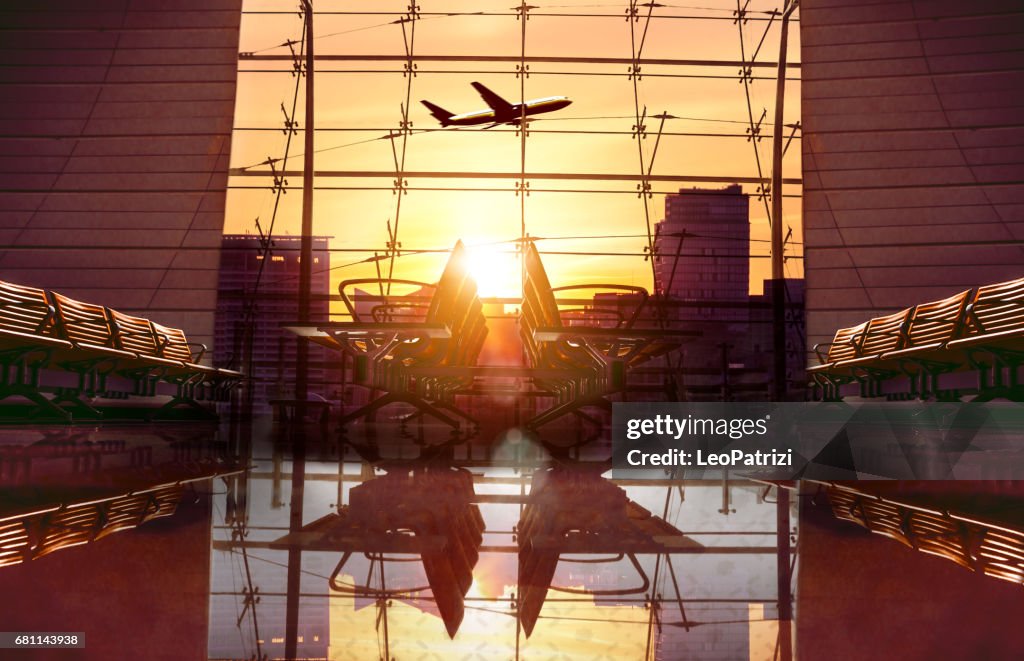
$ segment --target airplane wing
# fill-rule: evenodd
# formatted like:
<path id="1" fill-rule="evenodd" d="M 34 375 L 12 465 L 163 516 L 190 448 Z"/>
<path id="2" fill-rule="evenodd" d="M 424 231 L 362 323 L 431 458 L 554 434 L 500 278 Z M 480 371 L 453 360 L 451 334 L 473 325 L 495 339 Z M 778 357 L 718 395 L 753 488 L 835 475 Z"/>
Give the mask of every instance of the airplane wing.
<path id="1" fill-rule="evenodd" d="M 472 82 L 471 84 L 476 90 L 491 109 L 495 111 L 496 115 L 511 114 L 514 110 L 511 104 L 494 92 L 478 82 Z"/>

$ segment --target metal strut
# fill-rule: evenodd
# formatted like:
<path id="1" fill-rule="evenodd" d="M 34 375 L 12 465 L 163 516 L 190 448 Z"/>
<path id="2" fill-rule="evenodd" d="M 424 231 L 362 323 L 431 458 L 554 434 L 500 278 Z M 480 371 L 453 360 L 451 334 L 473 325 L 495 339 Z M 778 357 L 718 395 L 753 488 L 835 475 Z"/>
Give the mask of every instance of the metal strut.
<path id="1" fill-rule="evenodd" d="M 273 184 L 270 188 L 274 198 L 270 222 L 265 233 L 257 217 L 254 224 L 259 237 L 260 249 L 259 254 L 263 257 L 259 262 L 253 287 L 245 304 L 241 326 L 244 336 L 240 344 L 244 348 L 243 355 L 234 355 L 228 367 L 236 367 L 242 364 L 244 354 L 245 374 L 253 374 L 252 353 L 252 338 L 254 331 L 256 309 L 263 273 L 273 246 L 272 238 L 282 195 L 287 194 L 288 182 L 284 173 L 290 153 L 292 138 L 299 132 L 295 118 L 300 87 L 300 83 L 305 75 L 305 66 L 302 59 L 307 39 L 306 25 L 304 22 L 299 42 L 289 39 L 285 43 L 291 51 L 295 84 L 292 97 L 291 113 L 287 112 L 282 101 L 281 108 L 285 118 L 282 130 L 286 138 L 283 156 L 277 159 L 268 156 L 264 163 L 270 168 Z M 247 390 L 247 397 L 251 397 L 254 390 L 250 386 Z M 275 167 L 276 163 L 282 164 L 279 172 Z M 296 44 L 300 47 L 297 53 L 294 47 Z"/>
<path id="2" fill-rule="evenodd" d="M 756 52 L 748 61 L 746 55 L 746 50 L 743 26 L 748 20 L 747 16 L 750 0 L 746 0 L 741 6 L 742 0 L 737 0 L 737 8 L 734 14 L 734 21 L 738 27 L 741 59 L 741 68 L 739 72 L 740 82 L 744 88 L 749 123 L 748 132 L 748 140 L 752 145 L 758 177 L 761 181 L 758 187 L 756 198 L 762 201 L 769 226 L 772 222 L 772 216 L 769 201 L 772 194 L 770 182 L 765 181 L 758 145 L 761 139 L 761 124 L 767 115 L 767 109 L 763 109 L 761 116 L 755 123 L 750 89 L 752 74 L 752 70 L 755 65 Z M 759 51 L 762 44 L 773 21 L 769 21 L 757 49 Z"/>
<path id="3" fill-rule="evenodd" d="M 398 235 L 403 197 L 407 194 L 408 182 L 405 178 L 405 167 L 408 139 L 412 132 L 412 123 L 409 119 L 409 111 L 411 96 L 412 81 L 416 74 L 416 64 L 414 60 L 416 27 L 420 6 L 413 0 L 407 7 L 407 14 L 397 21 L 401 27 L 405 54 L 405 59 L 403 75 L 406 79 L 405 103 L 400 104 L 401 116 L 398 133 L 401 137 L 401 149 L 399 154 L 395 146 L 395 137 L 389 129 L 389 137 L 395 162 L 395 175 L 393 192 L 396 197 L 396 206 L 394 220 L 394 232 L 388 227 L 390 248 L 389 253 L 388 278 L 386 293 L 390 295 L 395 262 L 398 252 Z M 407 31 L 406 23 L 410 24 Z"/>

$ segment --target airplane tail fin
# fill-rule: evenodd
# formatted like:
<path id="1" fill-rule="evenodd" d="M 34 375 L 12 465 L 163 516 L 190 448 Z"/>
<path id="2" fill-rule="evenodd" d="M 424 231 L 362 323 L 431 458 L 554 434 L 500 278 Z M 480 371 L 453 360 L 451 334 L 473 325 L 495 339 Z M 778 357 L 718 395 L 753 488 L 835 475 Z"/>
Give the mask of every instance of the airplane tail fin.
<path id="1" fill-rule="evenodd" d="M 452 116 L 452 113 L 435 104 L 425 100 L 421 100 L 421 103 L 430 110 L 431 115 L 441 123 L 443 128 L 451 124 L 449 120 Z"/>

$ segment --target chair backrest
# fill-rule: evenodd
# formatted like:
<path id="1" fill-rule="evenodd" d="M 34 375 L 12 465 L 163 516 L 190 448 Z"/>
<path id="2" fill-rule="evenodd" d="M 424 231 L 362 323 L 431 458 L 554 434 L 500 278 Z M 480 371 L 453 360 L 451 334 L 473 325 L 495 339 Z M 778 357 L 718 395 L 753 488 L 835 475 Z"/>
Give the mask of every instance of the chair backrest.
<path id="1" fill-rule="evenodd" d="M 354 321 L 408 321 L 411 316 L 417 321 L 422 321 L 425 316 L 423 310 L 429 307 L 436 285 L 406 279 L 392 278 L 358 278 L 342 281 L 339 285 L 338 289 L 342 301 Z M 358 285 L 371 285 L 380 287 L 383 292 L 386 283 L 388 292 L 392 292 L 392 285 L 397 285 L 395 289 L 416 286 L 419 290 L 411 294 L 359 294 Z M 359 306 L 367 298 L 371 298 L 371 304 L 363 307 Z M 354 288 L 351 296 L 349 288 Z"/>
<path id="2" fill-rule="evenodd" d="M 526 275 L 523 287 L 523 300 L 521 308 L 519 332 L 530 366 L 550 366 L 554 364 L 584 369 L 600 369 L 603 365 L 588 347 L 578 346 L 569 342 L 543 343 L 537 341 L 533 333 L 540 328 L 564 329 L 557 299 L 541 260 L 540 254 L 535 245 L 528 243 L 524 250 L 524 260 Z"/>
<path id="3" fill-rule="evenodd" d="M 858 357 L 860 344 L 867 322 L 858 325 L 850 327 L 838 329 L 832 343 L 829 347 L 826 362 L 831 363 L 839 361 L 852 359 Z"/>
<path id="4" fill-rule="evenodd" d="M 888 315 L 871 319 L 867 324 L 864 335 L 860 343 L 859 352 L 860 356 L 875 356 L 885 352 L 900 349 L 904 343 L 906 327 L 914 308 L 907 309 Z"/>
<path id="5" fill-rule="evenodd" d="M 460 239 L 455 245 L 437 284 L 425 319 L 427 323 L 440 323 L 451 327 L 459 300 L 460 295 L 463 291 L 466 280 L 470 278 L 468 266 L 468 252 Z"/>
<path id="6" fill-rule="evenodd" d="M 530 364 L 537 365 L 542 364 L 542 348 L 534 336 L 534 330 L 544 327 L 558 327 L 562 325 L 557 302 L 554 296 L 551 285 L 536 247 L 533 243 L 527 243 L 524 248 L 524 262 L 526 275 L 523 286 L 523 299 L 520 312 L 520 324 L 519 333 Z"/>
<path id="7" fill-rule="evenodd" d="M 0 281 L 0 330 L 33 335 L 53 336 L 55 317 L 54 310 L 44 290 Z"/>
<path id="8" fill-rule="evenodd" d="M 534 243 L 527 243 L 524 252 L 524 257 L 526 272 L 526 279 L 529 286 L 529 292 L 524 292 L 524 304 L 528 295 L 532 303 L 537 306 L 537 317 L 543 327 L 558 327 L 562 325 L 558 304 L 554 291 L 542 262 L 539 251 Z"/>
<path id="9" fill-rule="evenodd" d="M 459 303 L 456 309 L 456 321 L 452 328 L 452 340 L 449 344 L 446 362 L 452 365 L 474 365 L 487 335 L 486 321 L 483 311 L 483 306 L 477 294 L 477 287 L 475 282 L 472 278 L 468 278 L 459 297 Z"/>
<path id="10" fill-rule="evenodd" d="M 968 317 L 968 327 L 970 334 L 995 333 L 1018 329 L 1024 331 L 1024 277 L 1016 280 L 980 287 L 974 299 L 970 305 Z"/>
<path id="11" fill-rule="evenodd" d="M 471 365 L 476 364 L 488 334 L 488 330 L 482 304 L 478 303 L 473 312 L 471 322 L 467 330 L 467 338 L 464 355 L 460 359 L 461 363 Z"/>
<path id="12" fill-rule="evenodd" d="M 937 342 L 947 342 L 958 337 L 961 333 L 964 325 L 964 316 L 971 290 L 966 290 L 958 294 L 937 301 L 916 305 L 906 333 L 906 345 L 910 347 L 926 345 Z"/>
<path id="13" fill-rule="evenodd" d="M 129 315 L 112 309 L 108 309 L 110 320 L 115 330 L 116 348 L 138 354 L 142 356 L 159 357 L 160 353 L 160 342 L 149 319 Z"/>
<path id="14" fill-rule="evenodd" d="M 52 300 L 56 310 L 59 332 L 63 338 L 78 344 L 87 344 L 111 348 L 115 348 L 115 342 L 114 331 L 104 306 L 75 300 L 55 292 L 51 292 Z"/>
<path id="15" fill-rule="evenodd" d="M 152 328 L 159 344 L 159 356 L 168 359 L 189 363 L 193 362 L 193 355 L 183 329 L 164 326 L 155 322 L 151 322 Z"/>

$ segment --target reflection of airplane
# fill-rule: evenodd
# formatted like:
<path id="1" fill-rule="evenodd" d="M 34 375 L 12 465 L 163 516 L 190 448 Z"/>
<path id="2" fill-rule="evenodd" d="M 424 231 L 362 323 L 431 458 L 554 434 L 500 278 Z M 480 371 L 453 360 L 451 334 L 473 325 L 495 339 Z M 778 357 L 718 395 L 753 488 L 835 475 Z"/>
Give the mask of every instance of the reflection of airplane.
<path id="1" fill-rule="evenodd" d="M 484 124 L 491 124 L 486 129 L 501 124 L 519 125 L 525 112 L 526 116 L 555 111 L 570 105 L 572 101 L 564 96 L 549 97 L 531 100 L 521 104 L 510 103 L 477 81 L 472 84 L 491 109 L 456 115 L 426 100 L 421 101 L 431 112 L 443 127 L 452 126 L 466 126 Z"/>

